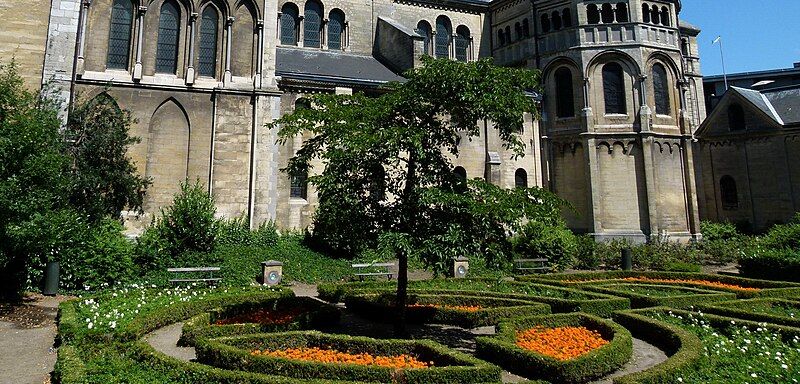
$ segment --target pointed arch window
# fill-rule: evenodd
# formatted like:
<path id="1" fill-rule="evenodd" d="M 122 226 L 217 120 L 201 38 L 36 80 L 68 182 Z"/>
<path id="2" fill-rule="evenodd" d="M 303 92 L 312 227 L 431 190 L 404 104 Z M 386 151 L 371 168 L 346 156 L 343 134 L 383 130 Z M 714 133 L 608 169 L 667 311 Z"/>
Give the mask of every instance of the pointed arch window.
<path id="1" fill-rule="evenodd" d="M 562 17 L 561 15 L 562 23 L 564 28 L 568 28 L 572 26 L 572 19 L 571 12 L 569 8 L 567 8 L 562 11 Z"/>
<path id="2" fill-rule="evenodd" d="M 470 33 L 469 29 L 465 26 L 461 25 L 456 29 L 455 48 L 455 52 L 456 60 L 461 61 L 468 61 L 469 57 L 468 53 L 470 44 Z"/>
<path id="3" fill-rule="evenodd" d="M 294 3 L 285 3 L 281 10 L 280 23 L 281 45 L 297 45 L 298 38 L 297 37 L 297 23 L 299 16 L 299 9 Z"/>
<path id="4" fill-rule="evenodd" d="M 127 69 L 129 64 L 129 57 L 131 37 L 133 13 L 133 6 L 130 0 L 114 0 L 112 8 L 108 47 L 107 62 L 108 69 Z"/>
<path id="5" fill-rule="evenodd" d="M 177 3 L 173 0 L 168 0 L 163 3 L 160 11 L 156 58 L 156 73 L 168 73 L 175 74 L 177 71 L 177 60 L 179 40 L 180 22 L 180 11 Z"/>
<path id="6" fill-rule="evenodd" d="M 200 29 L 199 43 L 198 72 L 199 76 L 216 77 L 217 57 L 217 50 L 219 14 L 215 8 L 209 5 L 205 9 L 202 14 Z"/>
<path id="7" fill-rule="evenodd" d="M 656 114 L 667 115 L 671 114 L 669 83 L 666 68 L 660 64 L 655 64 L 653 67 L 652 73 L 654 92 Z"/>
<path id="8" fill-rule="evenodd" d="M 439 16 L 436 20 L 435 50 L 435 58 L 450 58 L 450 43 L 452 32 L 451 22 L 446 16 Z M 508 31 L 506 31 L 506 32 L 508 36 Z"/>
<path id="9" fill-rule="evenodd" d="M 527 173 L 524 169 L 520 168 L 516 170 L 515 175 L 515 188 L 521 189 L 529 187 L 528 186 L 528 177 Z"/>
<path id="10" fill-rule="evenodd" d="M 731 104 L 728 108 L 728 116 L 729 130 L 733 132 L 736 131 L 742 131 L 746 130 L 745 117 L 743 108 L 738 104 Z"/>
<path id="11" fill-rule="evenodd" d="M 303 47 L 310 47 L 319 48 L 321 45 L 321 33 L 323 8 L 321 3 L 315 0 L 308 0 L 305 5 L 303 24 L 304 26 L 304 36 Z"/>
<path id="12" fill-rule="evenodd" d="M 720 180 L 720 191 L 722 206 L 723 210 L 734 210 L 738 209 L 739 205 L 738 192 L 736 183 L 734 179 L 728 175 L 724 175 Z"/>
<path id="13" fill-rule="evenodd" d="M 330 49 L 341 50 L 343 46 L 342 39 L 345 23 L 345 15 L 343 11 L 339 9 L 335 9 L 330 12 L 328 24 L 328 48 Z"/>
<path id="14" fill-rule="evenodd" d="M 575 113 L 572 72 L 567 67 L 562 67 L 555 71 L 556 95 L 556 115 L 560 118 L 565 118 L 574 117 Z"/>
<path id="15" fill-rule="evenodd" d="M 423 46 L 424 54 L 428 55 L 432 54 L 430 49 L 431 45 L 432 29 L 429 23 L 424 20 L 418 22 L 416 31 L 419 35 L 423 37 Z"/>
<path id="16" fill-rule="evenodd" d="M 604 66 L 602 71 L 604 92 L 605 110 L 605 114 L 627 114 L 626 101 L 626 96 L 622 65 L 615 63 L 609 63 Z"/>

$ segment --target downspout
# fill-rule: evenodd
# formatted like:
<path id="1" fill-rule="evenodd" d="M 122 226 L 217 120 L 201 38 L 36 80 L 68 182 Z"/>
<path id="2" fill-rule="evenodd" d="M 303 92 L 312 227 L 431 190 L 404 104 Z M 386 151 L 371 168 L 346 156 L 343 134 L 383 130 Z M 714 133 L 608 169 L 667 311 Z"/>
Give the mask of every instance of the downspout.
<path id="1" fill-rule="evenodd" d="M 212 91 L 212 110 L 211 133 L 209 170 L 208 187 L 208 193 L 213 196 L 214 168 L 214 163 L 216 127 L 217 123 L 217 108 L 218 88 L 215 87 Z"/>
<path id="2" fill-rule="evenodd" d="M 253 118 L 251 130 L 250 164 L 249 175 L 248 207 L 248 218 L 249 226 L 252 230 L 254 222 L 254 201 L 255 185 L 256 153 L 257 144 L 256 146 L 258 124 L 258 108 L 259 98 L 254 88 L 253 93 L 253 105 L 252 114 Z"/>

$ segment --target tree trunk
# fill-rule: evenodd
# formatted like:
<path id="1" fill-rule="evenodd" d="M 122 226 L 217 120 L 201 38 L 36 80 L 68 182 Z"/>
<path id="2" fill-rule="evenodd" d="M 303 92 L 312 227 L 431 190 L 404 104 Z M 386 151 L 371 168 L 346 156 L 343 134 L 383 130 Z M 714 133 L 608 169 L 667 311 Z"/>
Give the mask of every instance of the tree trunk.
<path id="1" fill-rule="evenodd" d="M 410 337 L 406 325 L 406 315 L 408 276 L 408 255 L 405 250 L 401 250 L 398 254 L 398 273 L 397 280 L 398 284 L 396 298 L 396 314 L 394 328 L 394 337 L 399 338 L 406 339 Z"/>
<path id="2" fill-rule="evenodd" d="M 406 326 L 406 313 L 408 278 L 408 250 L 404 248 L 399 250 L 398 255 L 398 274 L 397 278 L 398 284 L 396 298 L 396 314 L 394 326 L 394 333 L 396 338 L 409 338 L 409 334 Z M 417 165 L 416 162 L 416 154 L 412 148 L 409 152 L 409 157 L 407 175 L 403 193 L 404 211 L 402 216 L 406 218 L 400 225 L 401 234 L 412 235 L 416 222 L 417 209 L 416 194 L 417 177 L 416 172 Z"/>

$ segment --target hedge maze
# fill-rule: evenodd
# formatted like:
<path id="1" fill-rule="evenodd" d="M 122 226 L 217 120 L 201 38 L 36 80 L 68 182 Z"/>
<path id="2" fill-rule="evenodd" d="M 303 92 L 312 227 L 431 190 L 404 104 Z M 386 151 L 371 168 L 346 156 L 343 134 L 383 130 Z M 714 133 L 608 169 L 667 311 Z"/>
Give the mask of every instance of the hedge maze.
<path id="1" fill-rule="evenodd" d="M 62 383 L 143 382 L 185 383 L 202 382 L 237 383 L 501 383 L 503 369 L 537 383 L 586 383 L 619 371 L 612 380 L 616 384 L 745 382 L 756 383 L 790 383 L 800 379 L 800 285 L 708 274 L 652 272 L 602 272 L 517 277 L 514 281 L 478 279 L 442 279 L 410 283 L 408 321 L 417 324 L 446 324 L 467 330 L 478 327 L 493 327 L 496 333 L 476 338 L 473 352 L 467 353 L 431 340 L 382 339 L 319 332 L 340 321 L 343 308 L 366 321 L 388 326 L 394 315 L 393 282 L 360 282 L 319 285 L 319 299 L 295 297 L 286 289 L 205 289 L 160 291 L 147 289 L 127 290 L 63 303 L 59 311 L 59 347 L 55 379 Z M 195 348 L 196 360 L 187 361 L 165 354 L 146 342 L 145 335 L 176 322 L 183 322 L 180 345 Z M 633 340 L 639 339 L 661 349 L 668 360 L 639 370 L 625 370 L 635 352 Z"/>

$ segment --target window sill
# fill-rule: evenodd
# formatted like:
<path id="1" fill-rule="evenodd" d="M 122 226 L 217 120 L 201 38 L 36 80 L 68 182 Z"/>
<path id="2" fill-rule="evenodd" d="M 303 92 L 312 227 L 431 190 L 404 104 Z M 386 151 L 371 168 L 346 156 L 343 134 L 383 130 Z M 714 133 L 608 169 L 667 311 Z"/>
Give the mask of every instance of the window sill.
<path id="1" fill-rule="evenodd" d="M 308 200 L 303 198 L 295 197 L 290 197 L 289 202 L 290 205 L 299 205 L 297 206 L 304 205 L 308 205 Z"/>

